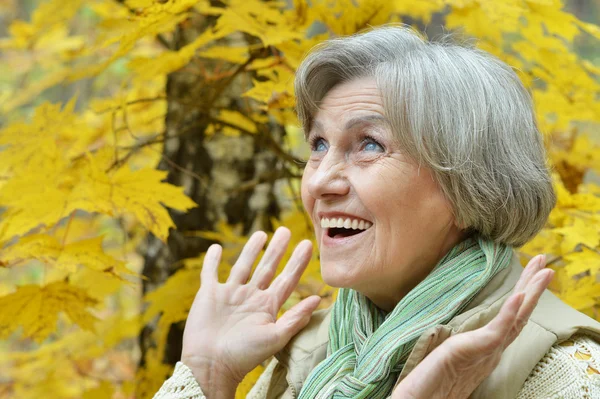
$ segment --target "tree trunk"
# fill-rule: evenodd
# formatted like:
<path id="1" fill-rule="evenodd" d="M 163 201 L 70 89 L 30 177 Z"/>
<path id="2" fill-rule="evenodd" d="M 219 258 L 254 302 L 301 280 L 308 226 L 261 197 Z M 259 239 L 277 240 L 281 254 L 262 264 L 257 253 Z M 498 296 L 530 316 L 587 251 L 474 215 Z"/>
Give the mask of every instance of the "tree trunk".
<path id="1" fill-rule="evenodd" d="M 151 234 L 147 237 L 145 250 L 143 274 L 148 279 L 143 282 L 143 294 L 156 289 L 182 266 L 176 262 L 182 259 L 194 257 L 205 251 L 213 242 L 203 238 L 186 236 L 184 232 L 195 230 L 213 230 L 218 221 L 224 220 L 229 224 L 242 224 L 244 234 L 257 229 L 270 230 L 270 217 L 278 217 L 279 209 L 273 191 L 273 183 L 250 184 L 241 192 L 236 189 L 249 181 L 256 180 L 263 172 L 276 169 L 277 156 L 256 142 L 256 138 L 246 135 L 237 137 L 213 136 L 209 143 L 205 133 L 210 121 L 210 106 L 216 106 L 232 109 L 239 109 L 239 96 L 243 91 L 240 83 L 234 78 L 225 91 L 220 89 L 221 80 L 211 84 L 197 74 L 190 73 L 184 69 L 168 76 L 166 92 L 168 104 L 166 120 L 166 137 L 181 136 L 166 140 L 159 169 L 169 170 L 167 182 L 185 187 L 185 191 L 199 206 L 186 213 L 170 212 L 176 227 L 171 231 L 166 245 Z M 182 336 L 184 323 L 171 326 L 163 361 L 173 365 L 180 359 Z M 211 21 L 202 20 L 178 29 L 171 45 L 176 50 L 193 40 Z M 153 340 L 154 323 L 145 326 L 139 338 L 141 350 L 141 367 L 145 364 L 147 351 L 156 346 Z M 210 65 L 207 61 L 203 66 L 210 73 Z M 216 101 L 211 100 L 217 92 L 221 93 Z"/>

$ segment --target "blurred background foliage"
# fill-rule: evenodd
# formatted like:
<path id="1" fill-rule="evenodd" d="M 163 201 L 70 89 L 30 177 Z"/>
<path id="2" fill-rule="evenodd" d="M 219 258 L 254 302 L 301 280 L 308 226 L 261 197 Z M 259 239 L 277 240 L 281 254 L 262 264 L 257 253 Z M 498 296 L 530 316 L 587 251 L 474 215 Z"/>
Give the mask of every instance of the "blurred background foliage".
<path id="1" fill-rule="evenodd" d="M 304 238 L 312 239 L 312 228 L 299 200 L 299 180 L 308 151 L 294 113 L 293 74 L 304 54 L 321 40 L 392 22 L 404 22 L 433 37 L 455 30 L 513 66 L 532 92 L 559 199 L 544 231 L 520 250 L 523 263 L 538 253 L 547 253 L 551 267 L 557 271 L 551 289 L 570 305 L 600 320 L 600 182 L 600 51 L 599 4 L 591 0 L 441 0 L 421 1 L 395 0 L 0 0 L 0 340 L 0 398 L 151 398 L 180 356 L 183 324 L 198 286 L 203 253 L 215 241 L 225 246 L 220 278 L 224 279 L 250 233 L 258 229 L 271 232 L 281 224 L 293 230 L 292 247 Z M 321 307 L 330 305 L 335 291 L 321 282 L 317 252 L 285 309 L 314 292 L 324 297 Z M 247 377 L 236 395 L 243 398 L 262 370 L 260 366 Z"/>

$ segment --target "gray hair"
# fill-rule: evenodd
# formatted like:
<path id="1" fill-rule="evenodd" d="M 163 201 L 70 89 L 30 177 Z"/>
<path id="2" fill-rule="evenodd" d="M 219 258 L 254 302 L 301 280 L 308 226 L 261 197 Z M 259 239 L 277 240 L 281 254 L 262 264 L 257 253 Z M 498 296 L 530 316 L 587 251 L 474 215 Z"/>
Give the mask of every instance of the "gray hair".
<path id="1" fill-rule="evenodd" d="M 365 77 L 374 78 L 382 95 L 386 117 L 403 148 L 412 159 L 429 167 L 451 205 L 458 224 L 494 241 L 513 246 L 522 246 L 541 230 L 556 202 L 556 198 L 547 166 L 543 140 L 537 126 L 531 97 L 511 67 L 492 55 L 469 45 L 448 42 L 448 36 L 441 42 L 428 41 L 406 26 L 386 26 L 363 33 L 329 40 L 319 45 L 304 59 L 296 73 L 295 86 L 298 115 L 306 135 L 310 130 L 319 103 L 333 87 L 343 82 Z"/>

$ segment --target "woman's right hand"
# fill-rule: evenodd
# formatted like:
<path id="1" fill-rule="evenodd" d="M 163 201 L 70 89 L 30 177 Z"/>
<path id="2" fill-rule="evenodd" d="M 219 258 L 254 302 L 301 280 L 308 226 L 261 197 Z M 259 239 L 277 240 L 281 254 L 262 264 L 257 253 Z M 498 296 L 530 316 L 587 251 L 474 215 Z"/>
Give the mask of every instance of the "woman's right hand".
<path id="1" fill-rule="evenodd" d="M 277 230 L 250 280 L 248 281 L 252 267 L 267 239 L 267 235 L 261 231 L 254 233 L 246 244 L 239 258 L 231 270 L 230 276 L 224 284 L 218 283 L 218 270 L 222 249 L 219 245 L 213 244 L 206 253 L 201 274 L 201 286 L 192 305 L 186 324 L 183 338 L 182 361 L 193 373 L 207 397 L 234 397 L 235 389 L 247 373 L 283 348 L 307 323 L 321 300 L 318 296 L 308 297 L 290 309 L 277 319 L 278 311 L 296 287 L 300 278 L 311 258 L 313 244 L 307 239 L 298 244 L 284 269 L 271 284 L 277 267 L 287 248 L 291 235 L 289 229 L 281 227 Z"/>

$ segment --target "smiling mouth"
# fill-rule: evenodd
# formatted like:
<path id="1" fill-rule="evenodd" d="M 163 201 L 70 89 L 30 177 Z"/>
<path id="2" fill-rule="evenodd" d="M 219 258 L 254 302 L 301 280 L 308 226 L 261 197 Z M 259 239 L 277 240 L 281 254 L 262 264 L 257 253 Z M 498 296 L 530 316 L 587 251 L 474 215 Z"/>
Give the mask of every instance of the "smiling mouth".
<path id="1" fill-rule="evenodd" d="M 335 239 L 340 239 L 358 235 L 367 230 L 372 226 L 371 222 L 363 220 L 346 218 L 347 219 L 337 218 L 321 218 L 321 227 L 325 230 L 324 232 L 327 237 Z"/>
<path id="2" fill-rule="evenodd" d="M 329 237 L 336 238 L 342 238 L 357 235 L 367 230 L 358 230 L 342 228 L 336 228 L 338 227 L 334 228 L 328 228 L 327 230 L 327 234 Z"/>

